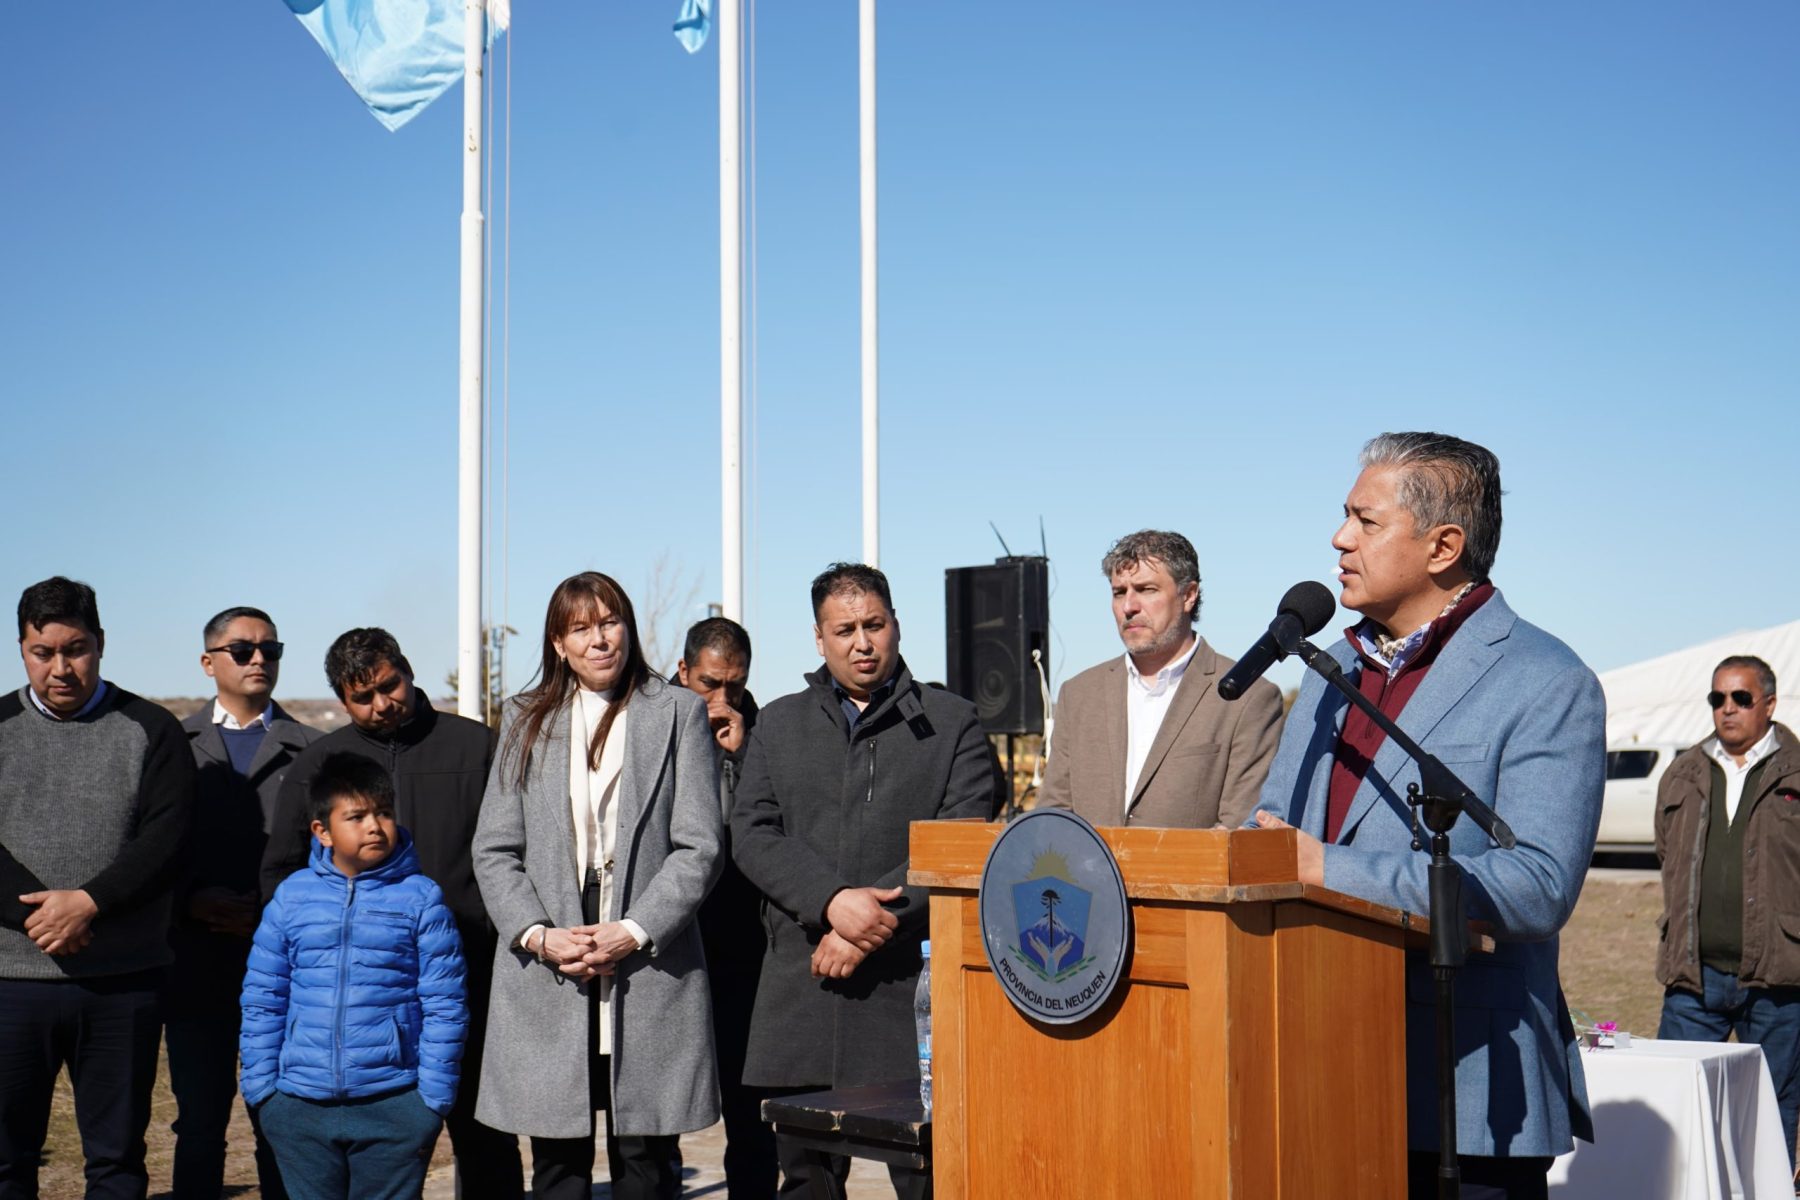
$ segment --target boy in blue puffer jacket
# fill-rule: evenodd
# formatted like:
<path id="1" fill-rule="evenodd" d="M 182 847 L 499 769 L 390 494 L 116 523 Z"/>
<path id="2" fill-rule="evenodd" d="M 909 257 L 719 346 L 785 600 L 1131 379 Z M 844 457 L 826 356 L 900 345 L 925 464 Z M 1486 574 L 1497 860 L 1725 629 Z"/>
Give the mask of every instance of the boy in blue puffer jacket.
<path id="1" fill-rule="evenodd" d="M 316 840 L 308 870 L 297 871 L 278 887 L 255 935 L 242 992 L 241 1092 L 258 1117 L 293 1200 L 402 1200 L 419 1197 L 442 1120 L 455 1099 L 467 1026 L 463 960 L 455 921 L 437 885 L 419 873 L 410 835 L 396 826 L 392 778 L 379 764 L 358 754 L 333 754 L 324 759 L 309 792 L 311 828 Z"/>

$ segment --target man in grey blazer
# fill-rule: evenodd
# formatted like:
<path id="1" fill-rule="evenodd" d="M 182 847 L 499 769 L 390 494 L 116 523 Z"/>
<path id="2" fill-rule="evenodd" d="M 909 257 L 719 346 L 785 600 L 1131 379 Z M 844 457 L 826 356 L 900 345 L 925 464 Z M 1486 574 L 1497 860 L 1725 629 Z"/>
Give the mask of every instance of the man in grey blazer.
<path id="1" fill-rule="evenodd" d="M 1604 780 L 1604 700 L 1595 676 L 1566 645 L 1515 615 L 1489 578 L 1502 524 L 1498 459 L 1483 447 L 1437 433 L 1383 434 L 1367 444 L 1336 535 L 1343 603 L 1364 617 L 1329 649 L 1355 687 L 1509 822 L 1518 842 L 1514 850 L 1498 850 L 1472 820 L 1461 819 L 1451 833 L 1451 853 L 1463 870 L 1466 917 L 1483 923 L 1498 943 L 1493 953 L 1472 955 L 1456 979 L 1457 1141 L 1464 1198 L 1545 1198 L 1551 1158 L 1572 1148 L 1572 1137 L 1592 1140 L 1592 1126 L 1577 1046 L 1557 977 L 1558 934 L 1576 903 L 1595 844 Z M 1428 912 L 1427 853 L 1414 850 L 1405 789 L 1420 773 L 1396 744 L 1316 675 L 1309 675 L 1297 698 L 1255 817 L 1261 827 L 1298 826 L 1300 880 L 1415 913 Z M 1438 1149 L 1434 987 L 1424 953 L 1409 954 L 1406 1007 L 1410 1196 L 1435 1198 Z"/>
<path id="2" fill-rule="evenodd" d="M 1280 734 L 1283 707 L 1278 689 L 1258 679 L 1239 702 L 1229 705 L 1217 695 L 1216 682 L 1232 665 L 1195 632 L 1201 599 L 1197 556 L 1189 540 L 1177 533 L 1145 529 L 1119 539 L 1102 559 L 1101 570 L 1112 586 L 1112 612 L 1127 653 L 1078 674 L 1064 685 L 1058 699 L 1047 771 L 1036 806 L 1072 809 L 1097 826 L 1135 825 L 1198 828 L 1241 824 L 1256 803 Z"/>
<path id="3" fill-rule="evenodd" d="M 239 606 L 217 613 L 204 625 L 200 665 L 216 686 L 216 698 L 182 721 L 198 775 L 193 824 L 185 851 L 183 881 L 176 893 L 170 940 L 175 959 L 162 995 L 170 1081 L 178 1104 L 172 1187 L 175 1200 L 215 1200 L 223 1185 L 227 1129 L 237 1085 L 239 1004 L 250 941 L 260 914 L 258 875 L 279 790 L 291 764 L 321 733 L 291 718 L 273 699 L 283 651 L 273 620 L 261 609 Z M 276 1163 L 252 1116 L 259 1187 L 264 1200 L 282 1200 L 286 1195 Z"/>

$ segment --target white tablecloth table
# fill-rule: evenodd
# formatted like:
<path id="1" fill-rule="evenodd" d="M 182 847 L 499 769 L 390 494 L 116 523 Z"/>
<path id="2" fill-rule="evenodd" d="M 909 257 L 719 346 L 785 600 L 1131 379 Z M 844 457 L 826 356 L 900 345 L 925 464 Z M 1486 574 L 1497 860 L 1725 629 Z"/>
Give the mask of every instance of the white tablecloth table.
<path id="1" fill-rule="evenodd" d="M 1550 1194 L 1558 1200 L 1774 1200 L 1794 1197 L 1792 1173 L 1770 1074 L 1760 1047 L 1751 1045 L 1634 1039 L 1629 1048 L 1596 1050 L 1581 1055 L 1597 1129 L 1595 1144 L 1577 1142 L 1576 1150 L 1555 1160 L 1550 1175 Z"/>

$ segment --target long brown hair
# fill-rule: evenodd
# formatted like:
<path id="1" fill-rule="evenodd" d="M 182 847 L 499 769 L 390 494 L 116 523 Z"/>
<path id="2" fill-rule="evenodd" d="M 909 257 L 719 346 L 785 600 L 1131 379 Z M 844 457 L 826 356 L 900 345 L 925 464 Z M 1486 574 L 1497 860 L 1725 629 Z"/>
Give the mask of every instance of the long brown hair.
<path id="1" fill-rule="evenodd" d="M 631 601 L 617 581 L 602 573 L 589 571 L 569 577 L 558 585 L 550 598 L 544 623 L 541 665 L 531 684 L 515 698 L 520 707 L 501 755 L 503 771 L 510 764 L 516 785 L 523 789 L 532 753 L 543 735 L 544 727 L 558 710 L 568 705 L 580 683 L 573 670 L 556 649 L 555 644 L 580 618 L 595 618 L 601 606 L 622 622 L 628 639 L 625 662 L 614 695 L 588 748 L 589 770 L 597 769 L 604 744 L 616 718 L 651 675 L 643 654 Z"/>

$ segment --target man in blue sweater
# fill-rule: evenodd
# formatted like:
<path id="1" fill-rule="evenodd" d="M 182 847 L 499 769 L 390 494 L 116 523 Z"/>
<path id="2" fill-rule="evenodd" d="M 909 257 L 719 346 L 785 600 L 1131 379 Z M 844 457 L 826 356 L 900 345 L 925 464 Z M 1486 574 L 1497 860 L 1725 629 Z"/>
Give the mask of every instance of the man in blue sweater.
<path id="1" fill-rule="evenodd" d="M 298 1200 L 403 1200 L 419 1197 L 441 1123 L 455 1100 L 467 1027 L 463 959 L 455 921 L 437 885 L 420 874 L 410 835 L 396 825 L 393 779 L 381 765 L 355 753 L 336 753 L 323 759 L 309 787 L 311 826 L 316 842 L 309 867 L 279 885 L 255 935 L 244 983 L 240 1045 L 243 1096 L 257 1111 L 290 1195 Z"/>
<path id="2" fill-rule="evenodd" d="M 292 719 L 273 698 L 283 652 L 273 620 L 261 609 L 239 605 L 219 612 L 204 624 L 200 665 L 216 686 L 217 697 L 182 722 L 199 776 L 193 824 L 184 855 L 184 875 L 176 890 L 171 944 L 175 957 L 162 997 L 170 1083 L 178 1105 L 171 1200 L 217 1200 L 223 1184 L 229 1120 L 237 1089 L 239 1005 L 246 959 L 260 912 L 259 871 L 279 787 L 300 753 L 322 734 Z M 257 1129 L 254 1154 L 262 1200 L 286 1200 L 275 1158 Z"/>

